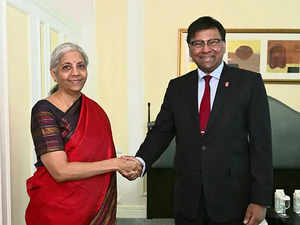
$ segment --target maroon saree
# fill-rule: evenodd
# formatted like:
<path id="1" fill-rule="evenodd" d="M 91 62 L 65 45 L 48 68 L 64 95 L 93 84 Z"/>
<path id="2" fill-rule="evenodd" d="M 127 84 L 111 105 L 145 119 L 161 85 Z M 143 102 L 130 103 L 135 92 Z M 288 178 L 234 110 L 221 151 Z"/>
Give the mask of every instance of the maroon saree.
<path id="1" fill-rule="evenodd" d="M 39 166 L 33 176 L 27 180 L 27 190 L 30 200 L 25 217 L 27 225 L 115 225 L 116 209 L 116 176 L 115 172 L 96 176 L 81 180 L 56 183 L 44 166 Z M 99 161 L 115 157 L 115 151 L 109 121 L 105 113 L 99 105 L 82 94 L 82 100 L 79 119 L 73 135 L 65 145 L 65 150 L 69 162 L 88 162 Z"/>

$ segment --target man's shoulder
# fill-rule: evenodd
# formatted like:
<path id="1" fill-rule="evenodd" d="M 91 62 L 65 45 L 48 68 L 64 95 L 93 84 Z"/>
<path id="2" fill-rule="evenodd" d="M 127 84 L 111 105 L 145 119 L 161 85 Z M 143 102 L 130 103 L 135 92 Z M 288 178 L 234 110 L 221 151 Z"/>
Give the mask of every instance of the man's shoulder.
<path id="1" fill-rule="evenodd" d="M 182 75 L 180 75 L 177 77 L 171 80 L 171 81 L 176 83 L 178 82 L 180 82 L 178 83 L 183 82 L 197 78 L 198 74 L 197 70 L 198 69 L 194 70 Z"/>
<path id="2" fill-rule="evenodd" d="M 252 71 L 240 68 L 235 67 L 228 65 L 224 65 L 224 68 L 222 73 L 226 74 L 230 74 L 233 78 L 236 77 L 236 78 L 238 77 L 244 79 L 256 79 L 262 76 L 261 75 L 261 74 L 257 72 Z"/>
<path id="3" fill-rule="evenodd" d="M 252 71 L 245 69 L 240 68 L 231 66 L 232 65 L 226 65 L 228 64 L 224 65 L 224 71 L 228 72 L 232 72 L 241 74 L 245 73 L 248 74 L 258 75 L 260 73 L 253 71 Z"/>

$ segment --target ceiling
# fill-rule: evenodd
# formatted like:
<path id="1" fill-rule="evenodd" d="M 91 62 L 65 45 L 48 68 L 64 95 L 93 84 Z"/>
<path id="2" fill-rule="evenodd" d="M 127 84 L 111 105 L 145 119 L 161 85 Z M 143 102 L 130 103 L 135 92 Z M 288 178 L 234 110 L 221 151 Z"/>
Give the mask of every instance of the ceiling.
<path id="1" fill-rule="evenodd" d="M 32 0 L 38 5 L 46 10 L 50 10 L 54 13 L 57 13 L 64 18 L 73 22 L 73 23 L 77 23 L 82 24 L 89 21 L 93 18 L 94 14 L 94 9 L 95 9 L 94 5 L 96 0 L 86 0 L 82 1 L 66 0 Z"/>

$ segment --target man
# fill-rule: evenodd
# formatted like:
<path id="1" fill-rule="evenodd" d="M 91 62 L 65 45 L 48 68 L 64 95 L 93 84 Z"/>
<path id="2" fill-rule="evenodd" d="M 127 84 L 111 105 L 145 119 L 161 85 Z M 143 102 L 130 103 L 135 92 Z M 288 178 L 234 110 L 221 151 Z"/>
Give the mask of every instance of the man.
<path id="1" fill-rule="evenodd" d="M 267 206 L 271 205 L 272 193 L 272 157 L 270 120 L 268 103 L 265 88 L 260 74 L 248 71 L 230 67 L 222 61 L 226 46 L 225 39 L 225 31 L 222 25 L 214 19 L 206 16 L 198 19 L 189 26 L 187 40 L 191 57 L 197 65 L 198 69 L 170 81 L 159 113 L 154 126 L 148 133 L 146 138 L 135 156 L 144 163 L 145 173 L 160 156 L 175 135 L 176 141 L 175 171 L 176 176 L 174 208 L 176 225 L 234 225 L 243 224 L 254 225 L 258 224 L 264 219 Z"/>

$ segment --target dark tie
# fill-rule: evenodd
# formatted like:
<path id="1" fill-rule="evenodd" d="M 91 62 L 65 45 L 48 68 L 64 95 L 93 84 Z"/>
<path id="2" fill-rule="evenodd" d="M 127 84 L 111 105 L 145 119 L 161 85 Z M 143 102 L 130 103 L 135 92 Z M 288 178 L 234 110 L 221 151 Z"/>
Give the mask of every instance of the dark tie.
<path id="1" fill-rule="evenodd" d="M 211 77 L 210 75 L 207 75 L 204 77 L 205 81 L 205 88 L 203 96 L 201 101 L 199 114 L 199 118 L 201 135 L 205 135 L 205 131 L 209 117 L 210 111 L 210 88 L 209 84 Z"/>

